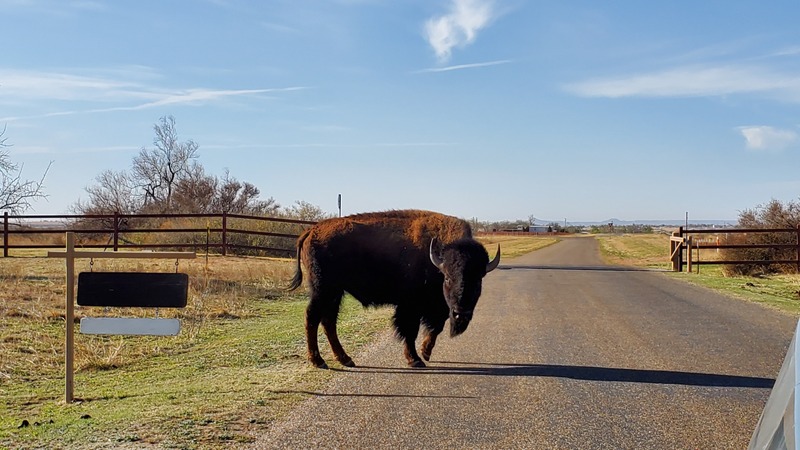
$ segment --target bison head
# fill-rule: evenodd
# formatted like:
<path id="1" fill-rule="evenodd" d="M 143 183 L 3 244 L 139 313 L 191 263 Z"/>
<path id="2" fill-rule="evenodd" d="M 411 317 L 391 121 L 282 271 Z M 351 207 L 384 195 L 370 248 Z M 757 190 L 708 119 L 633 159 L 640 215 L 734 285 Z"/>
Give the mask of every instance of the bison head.
<path id="1" fill-rule="evenodd" d="M 436 239 L 431 240 L 430 251 L 430 260 L 444 276 L 443 289 L 444 298 L 449 308 L 450 330 L 451 337 L 456 336 L 464 332 L 473 316 L 473 312 L 481 293 L 483 277 L 498 266 L 500 259 L 500 248 L 498 244 L 497 252 L 493 260 L 489 261 L 488 254 L 483 245 L 472 239 L 462 239 L 449 244 L 440 249 Z"/>

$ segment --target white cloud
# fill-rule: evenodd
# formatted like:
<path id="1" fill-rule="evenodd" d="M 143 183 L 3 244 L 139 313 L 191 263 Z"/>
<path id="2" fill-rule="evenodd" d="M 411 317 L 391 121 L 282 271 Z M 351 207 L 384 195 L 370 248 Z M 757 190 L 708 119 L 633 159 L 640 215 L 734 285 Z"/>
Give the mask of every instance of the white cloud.
<path id="1" fill-rule="evenodd" d="M 744 126 L 737 128 L 745 139 L 747 148 L 754 150 L 781 150 L 786 148 L 797 142 L 800 137 L 795 131 L 778 129 L 770 126 Z"/>
<path id="2" fill-rule="evenodd" d="M 414 73 L 448 72 L 447 71 L 461 70 L 485 67 L 506 64 L 513 62 L 510 60 L 498 60 L 496 61 L 492 61 L 480 63 L 465 64 L 434 68 L 420 70 Z"/>
<path id="3" fill-rule="evenodd" d="M 0 0 L 0 10 L 26 14 L 58 16 L 65 17 L 72 16 L 87 12 L 101 12 L 109 9 L 109 4 L 103 1 L 87 0 L 76 0 L 72 1 L 56 0 Z"/>
<path id="4" fill-rule="evenodd" d="M 69 109 L 44 112 L 32 115 L 0 118 L 0 123 L 25 119 L 82 114 L 140 110 L 168 105 L 185 104 L 202 104 L 219 101 L 232 97 L 255 96 L 261 94 L 284 92 L 306 89 L 305 87 L 266 88 L 262 89 L 209 89 L 205 88 L 173 89 L 147 84 L 132 79 L 154 78 L 152 72 L 146 67 L 139 71 L 122 73 L 114 70 L 106 70 L 108 74 L 118 75 L 113 77 L 83 76 L 64 73 L 0 70 L 0 104 L 25 105 L 40 109 L 51 109 L 55 100 L 70 105 Z"/>
<path id="5" fill-rule="evenodd" d="M 721 65 L 719 66 L 694 66 L 682 67 L 656 72 L 592 80 L 568 84 L 563 87 L 568 91 L 580 96 L 617 98 L 626 97 L 694 97 L 757 93 L 778 97 L 784 100 L 800 102 L 800 76 L 793 74 L 784 74 L 764 67 L 736 65 Z"/>
<path id="6" fill-rule="evenodd" d="M 142 109 L 159 106 L 175 104 L 186 104 L 213 101 L 236 96 L 243 96 L 268 93 L 273 92 L 282 92 L 306 89 L 303 87 L 289 87 L 287 88 L 255 89 L 241 90 L 220 90 L 198 89 L 192 89 L 176 93 L 165 94 L 155 101 L 126 108 L 128 109 Z"/>
<path id="7" fill-rule="evenodd" d="M 125 80 L 83 76 L 63 73 L 6 70 L 0 69 L 0 92 L 4 98 L 34 100 L 80 100 L 99 101 L 111 97 L 115 99 L 136 97 L 141 98 L 153 98 L 151 94 L 144 93 L 145 88 L 137 83 Z"/>
<path id="8" fill-rule="evenodd" d="M 425 25 L 425 36 L 440 61 L 448 61 L 454 47 L 463 47 L 474 42 L 477 32 L 486 26 L 493 18 L 493 0 L 452 0 L 450 12 L 442 16 L 429 19 Z"/>

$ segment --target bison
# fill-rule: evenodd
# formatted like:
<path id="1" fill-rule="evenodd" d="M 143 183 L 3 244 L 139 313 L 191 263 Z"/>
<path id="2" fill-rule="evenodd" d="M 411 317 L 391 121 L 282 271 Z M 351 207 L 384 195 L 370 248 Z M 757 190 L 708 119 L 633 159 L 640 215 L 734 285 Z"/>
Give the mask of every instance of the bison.
<path id="1" fill-rule="evenodd" d="M 304 232 L 297 240 L 297 267 L 289 289 L 294 290 L 302 284 L 304 271 L 308 280 L 310 300 L 306 309 L 305 328 L 309 361 L 318 368 L 328 368 L 318 349 L 318 328 L 321 323 L 335 357 L 343 366 L 354 367 L 354 362 L 342 347 L 337 334 L 337 319 L 343 294 L 347 292 L 365 306 L 395 305 L 393 323 L 397 337 L 405 343 L 404 353 L 410 367 L 426 367 L 414 345 L 422 324 L 427 333 L 420 347 L 422 358 L 429 361 L 438 336 L 449 317 L 451 338 L 466 331 L 481 293 L 483 277 L 498 266 L 500 259 L 500 246 L 491 262 L 483 245 L 473 239 L 470 225 L 464 220 L 434 212 L 418 210 L 401 210 L 385 212 L 365 213 L 321 221 Z"/>

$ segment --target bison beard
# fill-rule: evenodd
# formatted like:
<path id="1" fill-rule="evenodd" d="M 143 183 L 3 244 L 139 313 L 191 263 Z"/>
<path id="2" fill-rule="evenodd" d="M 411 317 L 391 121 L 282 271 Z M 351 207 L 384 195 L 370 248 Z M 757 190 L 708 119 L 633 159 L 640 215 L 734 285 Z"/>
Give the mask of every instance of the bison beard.
<path id="1" fill-rule="evenodd" d="M 309 361 L 317 367 L 326 368 L 327 364 L 320 355 L 318 345 L 318 330 L 320 322 L 337 360 L 345 366 L 355 366 L 338 339 L 336 323 L 343 293 L 348 292 L 365 306 L 378 305 L 395 305 L 393 321 L 397 336 L 404 342 L 404 353 L 410 367 L 425 367 L 422 358 L 429 360 L 437 338 L 449 318 L 451 337 L 463 333 L 467 328 L 481 292 L 482 278 L 499 264 L 500 248 L 491 263 L 483 245 L 474 240 L 468 222 L 430 211 L 406 210 L 377 213 L 367 213 L 321 221 L 306 231 L 297 241 L 297 268 L 289 289 L 296 289 L 303 283 L 303 271 L 308 279 L 310 301 L 306 310 L 305 326 Z M 427 333 L 420 348 L 421 358 L 414 347 L 421 324 Z"/>

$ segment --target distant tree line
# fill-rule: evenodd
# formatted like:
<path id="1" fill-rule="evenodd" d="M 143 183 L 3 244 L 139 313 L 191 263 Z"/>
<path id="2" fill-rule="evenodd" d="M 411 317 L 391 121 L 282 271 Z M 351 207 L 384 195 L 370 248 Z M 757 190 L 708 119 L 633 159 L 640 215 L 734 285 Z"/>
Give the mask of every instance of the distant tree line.
<path id="1" fill-rule="evenodd" d="M 588 228 L 589 233 L 596 234 L 608 233 L 625 234 L 649 234 L 654 232 L 653 226 L 640 224 L 618 225 L 611 223 L 604 225 L 594 225 Z"/>
<path id="2" fill-rule="evenodd" d="M 636 233 L 654 233 L 653 226 L 639 224 L 621 225 L 608 224 L 604 225 L 594 225 L 590 226 L 567 224 L 556 222 L 550 222 L 545 225 L 535 225 L 535 220 L 532 216 L 527 220 L 480 222 L 474 219 L 472 223 L 474 229 L 480 231 L 511 231 L 530 232 L 533 227 L 540 228 L 548 232 L 576 234 L 588 232 L 592 234 L 611 233 L 631 234 Z"/>

